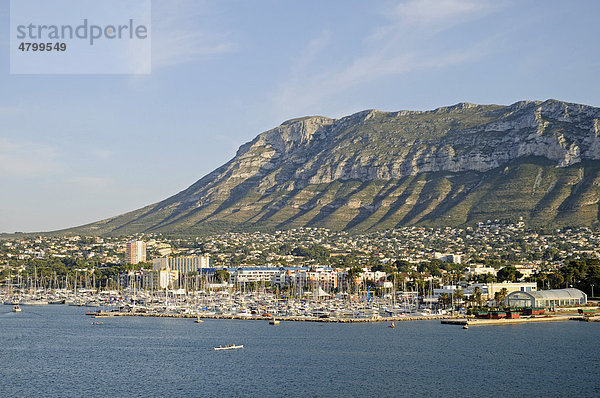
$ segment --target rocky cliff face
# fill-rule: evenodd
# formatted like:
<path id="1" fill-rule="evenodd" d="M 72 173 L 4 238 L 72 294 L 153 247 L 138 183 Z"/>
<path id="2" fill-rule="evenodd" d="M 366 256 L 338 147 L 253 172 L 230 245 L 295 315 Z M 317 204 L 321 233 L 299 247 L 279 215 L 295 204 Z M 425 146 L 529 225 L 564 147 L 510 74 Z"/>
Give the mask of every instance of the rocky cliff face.
<path id="1" fill-rule="evenodd" d="M 532 199 L 515 213 L 532 221 L 548 220 L 559 222 L 562 214 L 578 204 L 575 190 L 586 188 L 588 193 L 585 223 L 598 222 L 598 211 L 590 208 L 597 205 L 595 169 L 600 159 L 600 108 L 549 100 L 544 102 L 524 101 L 507 106 L 462 103 L 425 112 L 416 111 L 384 112 L 369 110 L 336 120 L 323 117 L 305 117 L 288 121 L 241 146 L 233 159 L 180 193 L 162 202 L 123 216 L 86 226 L 84 230 L 105 233 L 148 231 L 200 231 L 220 227 L 226 229 L 280 228 L 310 225 L 327 226 L 338 229 L 370 230 L 417 223 L 438 223 L 441 215 L 449 223 L 466 223 L 480 219 L 476 208 L 469 206 L 456 221 L 454 213 L 448 214 L 476 196 L 480 205 L 494 195 L 481 191 L 481 187 L 519 171 L 527 164 L 533 165 L 535 177 Z M 510 206 L 506 204 L 484 216 L 511 216 Z M 518 186 L 508 196 L 530 188 Z M 547 178 L 547 191 L 539 193 Z M 576 168 L 573 179 L 567 177 Z M 383 208 L 385 214 L 376 214 Z"/>
<path id="2" fill-rule="evenodd" d="M 238 153 L 240 162 L 233 166 L 243 170 L 243 177 L 266 175 L 273 169 L 284 166 L 289 162 L 297 166 L 295 170 L 286 167 L 287 172 L 293 171 L 288 177 L 296 183 L 328 183 L 336 180 L 353 179 L 366 180 L 399 178 L 425 172 L 449 171 L 453 172 L 474 171 L 485 172 L 518 158 L 529 156 L 541 156 L 553 161 L 557 167 L 565 167 L 582 161 L 600 159 L 600 139 L 598 132 L 600 109 L 550 100 L 545 102 L 520 102 L 508 107 L 484 106 L 461 104 L 428 112 L 408 112 L 388 113 L 376 111 L 366 111 L 338 120 L 316 117 L 287 122 L 276 128 L 260 135 L 250 143 L 243 146 Z"/>

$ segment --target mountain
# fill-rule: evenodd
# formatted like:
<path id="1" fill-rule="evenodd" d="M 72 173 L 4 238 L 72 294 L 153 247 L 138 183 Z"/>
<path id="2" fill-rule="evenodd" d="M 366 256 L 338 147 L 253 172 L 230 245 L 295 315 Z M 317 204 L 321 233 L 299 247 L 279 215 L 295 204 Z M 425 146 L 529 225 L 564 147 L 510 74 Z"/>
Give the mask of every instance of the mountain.
<path id="1" fill-rule="evenodd" d="M 353 232 L 366 232 L 411 225 L 446 226 L 466 225 L 490 219 L 521 220 L 533 226 L 570 226 L 597 225 L 599 220 L 600 178 L 600 108 L 552 100 L 542 101 L 522 101 L 508 106 L 462 103 L 429 111 L 384 112 L 369 110 L 338 119 L 316 116 L 290 120 L 242 145 L 234 158 L 181 192 L 163 201 L 123 215 L 61 232 L 120 235 L 141 232 L 163 232 L 180 234 L 285 229 L 299 227 L 322 227 Z"/>

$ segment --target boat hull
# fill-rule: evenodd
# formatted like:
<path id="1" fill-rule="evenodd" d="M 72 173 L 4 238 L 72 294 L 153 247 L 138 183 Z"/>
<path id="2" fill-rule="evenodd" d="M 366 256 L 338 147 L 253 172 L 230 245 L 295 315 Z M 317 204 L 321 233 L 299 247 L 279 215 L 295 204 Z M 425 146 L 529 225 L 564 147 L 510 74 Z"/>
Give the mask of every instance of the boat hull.
<path id="1" fill-rule="evenodd" d="M 245 347 L 242 345 L 232 345 L 234 346 L 219 347 L 215 347 L 212 349 L 216 351 L 223 350 L 242 349 Z"/>

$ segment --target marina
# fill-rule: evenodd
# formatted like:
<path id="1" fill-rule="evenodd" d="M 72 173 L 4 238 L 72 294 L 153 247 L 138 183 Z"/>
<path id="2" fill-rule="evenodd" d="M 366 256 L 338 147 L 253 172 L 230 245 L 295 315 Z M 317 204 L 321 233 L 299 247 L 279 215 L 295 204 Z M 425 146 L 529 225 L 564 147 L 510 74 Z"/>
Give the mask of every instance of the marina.
<path id="1" fill-rule="evenodd" d="M 397 299 L 393 297 L 375 297 L 371 295 L 353 295 L 347 294 L 327 295 L 307 295 L 300 297 L 284 296 L 269 292 L 244 292 L 230 289 L 217 291 L 185 291 L 181 290 L 145 291 L 125 289 L 124 291 L 99 291 L 92 289 L 69 290 L 65 289 L 46 290 L 41 289 L 7 293 L 0 293 L 0 300 L 8 305 L 40 306 L 62 304 L 70 306 L 87 308 L 87 314 L 98 318 L 126 316 L 186 318 L 195 318 L 198 323 L 203 319 L 230 319 L 265 320 L 276 326 L 281 321 L 300 321 L 346 323 L 367 322 L 383 322 L 425 319 L 444 319 L 458 316 L 429 304 L 422 304 L 413 294 L 406 294 Z"/>
<path id="2" fill-rule="evenodd" d="M 35 294 L 2 295 L 1 300 L 7 305 L 12 305 L 15 312 L 21 311 L 21 306 L 43 306 L 61 304 L 70 306 L 87 308 L 86 315 L 96 318 L 129 317 L 188 318 L 199 324 L 205 319 L 266 321 L 273 326 L 283 322 L 356 323 L 391 322 L 390 329 L 395 327 L 394 322 L 426 320 L 441 320 L 441 324 L 468 325 L 496 325 L 563 321 L 574 320 L 590 320 L 589 313 L 583 314 L 575 308 L 549 314 L 497 319 L 483 319 L 470 317 L 464 312 L 441 311 L 408 299 L 396 303 L 389 298 L 378 297 L 360 298 L 349 295 L 340 295 L 336 297 L 303 298 L 280 297 L 271 293 L 244 293 L 237 291 L 174 293 L 176 292 L 140 292 L 130 293 L 124 292 L 90 291 L 78 292 L 62 290 L 51 292 L 40 291 Z M 593 314 L 595 307 L 590 307 L 589 311 Z"/>

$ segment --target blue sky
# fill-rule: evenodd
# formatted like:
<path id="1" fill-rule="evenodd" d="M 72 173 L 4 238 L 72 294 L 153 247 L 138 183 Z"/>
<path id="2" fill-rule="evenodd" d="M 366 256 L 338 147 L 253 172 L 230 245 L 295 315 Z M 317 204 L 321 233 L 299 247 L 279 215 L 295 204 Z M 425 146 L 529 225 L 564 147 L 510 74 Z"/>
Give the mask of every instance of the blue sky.
<path id="1" fill-rule="evenodd" d="M 338 117 L 371 108 L 390 111 L 405 109 L 425 110 L 461 102 L 508 104 L 524 99 L 557 99 L 600 106 L 600 53 L 598 49 L 600 1 L 423 0 L 391 1 L 176 0 L 152 1 L 152 73 L 148 75 L 9 75 L 9 0 L 0 2 L 0 78 L 0 232 L 53 230 L 95 221 L 154 203 L 180 191 L 233 157 L 239 146 L 287 119 L 307 115 Z"/>

